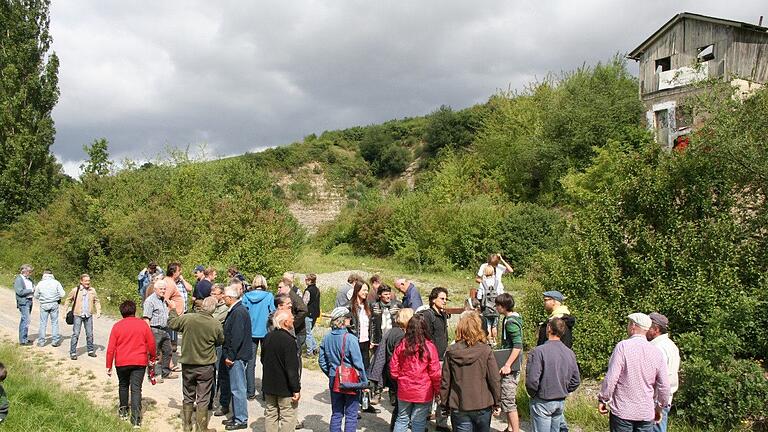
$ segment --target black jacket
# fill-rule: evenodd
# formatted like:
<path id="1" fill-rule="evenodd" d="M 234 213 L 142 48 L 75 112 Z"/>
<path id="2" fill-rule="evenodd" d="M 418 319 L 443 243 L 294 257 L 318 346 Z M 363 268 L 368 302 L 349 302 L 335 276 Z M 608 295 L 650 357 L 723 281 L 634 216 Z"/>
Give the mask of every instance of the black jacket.
<path id="1" fill-rule="evenodd" d="M 253 358 L 251 335 L 251 320 L 247 309 L 239 301 L 230 308 L 223 325 L 224 331 L 224 344 L 222 350 L 222 355 L 224 359 L 249 361 Z"/>
<path id="2" fill-rule="evenodd" d="M 289 294 L 292 304 L 292 313 L 294 317 L 294 326 L 295 334 L 298 335 L 306 334 L 306 327 L 305 318 L 307 315 L 307 307 L 302 298 L 298 293 L 298 288 L 289 290 Z"/>
<path id="3" fill-rule="evenodd" d="M 299 392 L 301 388 L 300 382 L 298 349 L 295 337 L 283 329 L 277 329 L 267 334 L 264 340 L 261 358 L 263 369 L 262 392 L 266 394 L 287 397 Z"/>
<path id="4" fill-rule="evenodd" d="M 440 361 L 443 361 L 448 344 L 447 320 L 448 316 L 444 313 L 439 313 L 433 308 L 431 308 L 422 312 L 427 324 L 428 334 L 435 345 L 438 352 Z"/>
<path id="5" fill-rule="evenodd" d="M 395 316 L 402 307 L 402 303 L 392 299 L 387 307 L 380 301 L 373 302 L 371 305 L 372 316 L 371 317 L 371 328 L 372 326 L 371 341 L 374 344 L 380 344 L 382 340 L 382 323 L 384 318 L 391 322 L 390 328 L 394 328 Z"/>
<path id="6" fill-rule="evenodd" d="M 570 315 L 563 315 L 561 318 L 565 321 L 566 325 L 566 331 L 561 340 L 564 345 L 570 349 L 572 349 L 572 330 L 575 324 L 575 318 Z M 538 333 L 537 346 L 543 345 L 548 339 L 546 332 L 547 320 L 539 324 L 539 329 Z"/>
<path id="7" fill-rule="evenodd" d="M 311 284 L 305 288 L 305 296 L 308 292 L 309 298 L 307 304 L 306 304 L 308 312 L 307 315 L 309 318 L 316 319 L 320 316 L 320 292 L 318 288 L 315 284 Z"/>

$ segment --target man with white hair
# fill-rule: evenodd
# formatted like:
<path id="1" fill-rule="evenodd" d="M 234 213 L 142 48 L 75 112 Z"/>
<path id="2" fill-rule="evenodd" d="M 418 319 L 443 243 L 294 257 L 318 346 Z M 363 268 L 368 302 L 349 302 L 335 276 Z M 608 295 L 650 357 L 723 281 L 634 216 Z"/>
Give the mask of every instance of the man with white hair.
<path id="1" fill-rule="evenodd" d="M 162 382 L 166 379 L 176 379 L 178 376 L 172 373 L 170 365 L 172 354 L 172 348 L 170 336 L 168 330 L 168 326 L 169 308 L 174 308 L 174 303 L 170 299 L 166 298 L 167 286 L 167 282 L 162 279 L 154 282 L 154 289 L 152 294 L 148 296 L 143 305 L 143 318 L 149 325 L 151 329 L 156 343 L 157 351 L 162 353 L 162 358 L 155 367 L 159 368 L 160 376 L 157 382 Z"/>
<path id="2" fill-rule="evenodd" d="M 19 326 L 19 344 L 23 346 L 29 346 L 33 343 L 28 340 L 28 332 L 30 316 L 33 302 L 34 285 L 30 277 L 33 270 L 32 266 L 28 264 L 23 264 L 20 268 L 20 273 L 16 277 L 13 284 L 16 296 L 16 303 L 21 315 Z"/>
<path id="3" fill-rule="evenodd" d="M 294 327 L 294 316 L 289 310 L 279 310 L 274 314 L 273 323 L 276 328 L 265 337 L 261 360 L 263 367 L 262 391 L 265 396 L 266 405 L 265 414 L 265 426 L 267 432 L 285 432 L 294 430 L 296 423 L 296 411 L 300 397 L 300 376 L 299 349 L 296 344 L 295 337 L 292 332 Z"/>
<path id="4" fill-rule="evenodd" d="M 671 404 L 673 395 L 677 390 L 679 386 L 679 379 L 680 357 L 679 350 L 675 343 L 671 340 L 668 333 L 669 321 L 666 316 L 657 312 L 649 314 L 652 324 L 646 336 L 650 343 L 658 348 L 661 352 L 667 366 L 670 389 L 670 406 Z M 667 432 L 669 407 L 662 409 L 662 420 L 654 426 L 654 432 Z"/>
<path id="5" fill-rule="evenodd" d="M 627 333 L 629 337 L 616 345 L 609 362 L 608 370 L 602 383 L 598 398 L 598 409 L 601 414 L 609 414 L 608 407 L 610 405 L 610 416 L 609 423 L 611 432 L 652 431 L 654 423 L 661 421 L 663 409 L 669 406 L 670 396 L 670 389 L 666 364 L 660 350 L 646 340 L 646 335 L 652 324 L 651 318 L 642 312 L 628 315 Z"/>
<path id="6" fill-rule="evenodd" d="M 46 339 L 46 333 L 48 319 L 50 316 L 52 337 L 52 347 L 58 347 L 61 343 L 61 337 L 58 324 L 59 304 L 61 300 L 66 294 L 60 282 L 55 279 L 51 270 L 46 269 L 43 273 L 42 279 L 35 288 L 34 297 L 38 301 L 40 309 L 40 320 L 39 333 L 37 343 L 40 347 L 44 346 Z"/>
<path id="7" fill-rule="evenodd" d="M 217 306 L 217 299 L 209 296 L 202 301 L 196 313 L 190 313 L 179 316 L 174 309 L 170 309 L 168 328 L 183 333 L 180 361 L 182 365 L 183 400 L 182 415 L 182 424 L 184 432 L 192 432 L 193 419 L 194 414 L 197 431 L 208 432 L 208 406 L 211 395 L 215 373 L 216 347 L 224 342 L 224 336 L 222 324 L 211 315 Z"/>
<path id="8" fill-rule="evenodd" d="M 228 369 L 230 389 L 232 396 L 233 414 L 232 419 L 223 421 L 226 430 L 246 429 L 248 425 L 246 369 L 248 361 L 252 359 L 251 323 L 248 311 L 242 304 L 240 299 L 241 293 L 238 285 L 229 285 L 224 292 L 224 301 L 230 309 L 224 323 L 224 343 L 222 351 L 222 356 L 225 365 Z"/>
<path id="9" fill-rule="evenodd" d="M 403 308 L 410 308 L 415 310 L 424 305 L 418 289 L 413 281 L 409 281 L 403 278 L 400 278 L 395 280 L 394 286 L 403 294 L 402 304 Z"/>

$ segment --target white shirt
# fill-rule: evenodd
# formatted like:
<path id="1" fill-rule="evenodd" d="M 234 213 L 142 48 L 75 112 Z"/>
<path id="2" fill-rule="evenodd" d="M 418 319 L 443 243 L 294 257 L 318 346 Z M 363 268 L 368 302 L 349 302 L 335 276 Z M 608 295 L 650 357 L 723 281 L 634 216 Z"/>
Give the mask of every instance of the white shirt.
<path id="1" fill-rule="evenodd" d="M 365 342 L 369 341 L 369 322 L 370 320 L 367 314 L 363 305 L 361 304 L 359 307 L 358 315 L 359 323 L 359 342 Z"/>
<path id="2" fill-rule="evenodd" d="M 502 275 L 507 272 L 507 267 L 500 263 L 496 267 L 495 275 L 486 278 L 484 274 L 485 269 L 488 265 L 488 263 L 483 263 L 480 267 L 477 273 L 478 277 L 482 278 L 486 285 L 487 286 L 496 286 L 497 295 L 504 292 L 504 286 L 502 280 Z M 477 299 L 482 299 L 484 291 L 483 283 L 478 284 Z"/>
<path id="3" fill-rule="evenodd" d="M 659 348 L 667 365 L 670 389 L 670 403 L 671 405 L 672 396 L 678 388 L 679 384 L 678 373 L 680 366 L 680 356 L 678 348 L 670 338 L 668 334 L 661 334 L 649 342 L 658 348 Z"/>

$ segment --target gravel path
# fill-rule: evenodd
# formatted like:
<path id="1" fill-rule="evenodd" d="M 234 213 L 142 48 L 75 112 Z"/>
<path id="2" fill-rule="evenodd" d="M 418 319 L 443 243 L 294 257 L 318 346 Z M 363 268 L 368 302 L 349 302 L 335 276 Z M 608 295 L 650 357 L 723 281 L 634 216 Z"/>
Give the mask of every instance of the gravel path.
<path id="1" fill-rule="evenodd" d="M 73 361 L 69 359 L 69 348 L 72 329 L 64 321 L 64 313 L 60 313 L 60 327 L 63 337 L 62 346 L 55 348 L 50 345 L 50 329 L 48 343 L 45 347 L 18 347 L 35 357 L 40 358 L 57 370 L 59 384 L 67 388 L 89 389 L 86 393 L 96 405 L 117 415 L 117 376 L 108 377 L 105 372 L 105 352 L 110 330 L 115 320 L 105 317 L 94 320 L 94 342 L 98 358 L 87 357 L 85 350 L 85 332 L 81 332 L 78 350 L 79 359 Z M 182 430 L 179 417 L 182 395 L 180 378 L 152 386 L 145 380 L 143 387 L 143 398 L 146 411 L 144 419 L 144 430 L 161 432 Z M 304 419 L 306 430 L 325 431 L 329 430 L 330 410 L 330 399 L 326 377 L 319 371 L 305 368 L 302 377 L 302 396 L 299 406 L 299 419 Z M 19 314 L 16 308 L 14 293 L 9 289 L 2 289 L 0 293 L 0 310 L 6 311 L 0 317 L 0 333 L 15 343 L 18 339 Z M 358 431 L 388 431 L 391 408 L 388 402 L 382 401 L 380 415 L 364 414 L 358 425 Z M 261 399 L 248 402 L 250 431 L 264 431 L 264 412 Z M 338 286 L 335 282 L 346 280 L 347 271 L 318 275 L 319 281 L 328 281 L 326 286 Z M 31 315 L 30 340 L 37 339 L 39 327 L 39 310 L 36 303 Z M 212 417 L 209 427 L 224 431 L 220 417 Z M 261 363 L 256 361 L 257 389 L 260 389 Z M 504 424 L 495 419 L 492 423 L 493 430 L 504 431 Z"/>

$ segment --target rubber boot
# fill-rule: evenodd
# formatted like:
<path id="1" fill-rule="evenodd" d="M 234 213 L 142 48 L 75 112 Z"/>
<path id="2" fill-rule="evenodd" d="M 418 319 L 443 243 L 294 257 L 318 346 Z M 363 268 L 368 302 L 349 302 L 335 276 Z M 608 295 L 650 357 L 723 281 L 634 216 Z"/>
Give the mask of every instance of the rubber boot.
<path id="1" fill-rule="evenodd" d="M 206 407 L 202 407 L 196 411 L 196 432 L 216 432 L 216 429 L 208 429 L 209 418 L 209 411 L 203 408 Z"/>
<path id="2" fill-rule="evenodd" d="M 194 414 L 195 409 L 193 404 L 184 404 L 182 408 L 182 428 L 184 432 L 192 432 L 192 418 Z"/>

